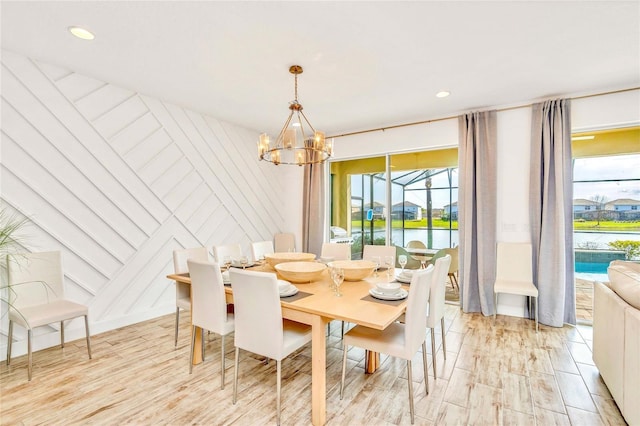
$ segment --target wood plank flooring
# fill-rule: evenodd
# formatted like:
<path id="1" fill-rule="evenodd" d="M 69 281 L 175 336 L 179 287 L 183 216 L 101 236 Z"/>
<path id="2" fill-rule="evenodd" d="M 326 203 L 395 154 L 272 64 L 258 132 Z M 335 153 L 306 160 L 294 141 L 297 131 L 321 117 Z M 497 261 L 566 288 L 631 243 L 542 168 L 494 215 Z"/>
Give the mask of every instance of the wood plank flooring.
<path id="1" fill-rule="evenodd" d="M 189 336 L 188 315 L 182 315 L 178 349 L 173 346 L 174 315 L 170 315 L 91 337 L 94 359 L 88 360 L 84 339 L 68 343 L 64 349 L 52 348 L 34 353 L 33 381 L 27 382 L 26 356 L 14 358 L 11 366 L 0 365 L 0 424 L 149 424 L 254 425 L 275 424 L 275 361 L 265 365 L 260 357 L 242 351 L 239 378 L 239 399 L 235 406 L 231 403 L 233 383 L 233 336 L 226 339 L 226 387 L 220 391 L 220 336 L 209 336 L 206 345 L 206 361 L 188 374 Z M 421 353 L 416 354 L 413 363 L 416 425 L 625 425 L 624 420 L 591 360 L 591 326 L 555 328 L 541 326 L 537 336 L 530 320 L 499 316 L 496 322 L 479 314 L 463 314 L 457 306 L 446 305 L 447 360 L 443 357 L 439 329 L 436 330 L 438 379 L 430 378 L 430 395 L 425 395 Z M 339 322 L 334 322 L 327 344 L 327 425 L 410 425 L 408 402 L 406 362 L 382 356 L 380 369 L 373 375 L 364 375 L 364 352 L 356 348 L 349 349 L 344 400 L 339 399 L 342 350 Z M 282 425 L 310 425 L 311 350 L 307 346 L 283 361 Z M 427 344 L 431 376 L 431 345 Z"/>

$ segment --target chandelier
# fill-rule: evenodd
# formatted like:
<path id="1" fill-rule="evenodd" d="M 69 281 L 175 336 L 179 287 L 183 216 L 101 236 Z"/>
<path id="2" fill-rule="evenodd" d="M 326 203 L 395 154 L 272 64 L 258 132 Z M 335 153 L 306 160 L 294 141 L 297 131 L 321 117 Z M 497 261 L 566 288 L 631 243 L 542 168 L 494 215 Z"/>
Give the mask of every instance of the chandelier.
<path id="1" fill-rule="evenodd" d="M 326 141 L 324 132 L 315 130 L 303 112 L 303 107 L 298 101 L 298 92 L 297 77 L 304 71 L 300 65 L 294 65 L 289 68 L 289 72 L 294 74 L 295 82 L 294 100 L 290 102 L 289 108 L 290 113 L 276 139 L 273 144 L 266 132 L 260 135 L 258 143 L 258 152 L 260 160 L 270 161 L 276 165 L 283 164 L 302 165 L 318 163 L 322 163 L 334 154 L 332 141 Z"/>

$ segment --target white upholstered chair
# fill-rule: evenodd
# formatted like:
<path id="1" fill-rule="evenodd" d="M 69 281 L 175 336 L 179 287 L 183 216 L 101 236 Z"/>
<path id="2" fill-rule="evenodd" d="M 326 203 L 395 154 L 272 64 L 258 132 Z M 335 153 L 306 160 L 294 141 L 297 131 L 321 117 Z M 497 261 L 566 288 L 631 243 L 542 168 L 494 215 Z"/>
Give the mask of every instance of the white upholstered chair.
<path id="1" fill-rule="evenodd" d="M 331 258 L 334 260 L 351 260 L 351 245 L 344 243 L 323 243 L 321 253 L 321 258 Z"/>
<path id="2" fill-rule="evenodd" d="M 174 273 L 177 274 L 185 273 L 189 272 L 187 262 L 188 259 L 203 261 L 209 261 L 209 256 L 208 249 L 205 247 L 198 247 L 194 248 L 173 250 Z M 177 348 L 179 325 L 180 310 L 191 310 L 191 295 L 190 297 L 191 288 L 189 284 L 176 282 L 176 305 L 175 328 L 175 340 L 174 344 Z"/>
<path id="3" fill-rule="evenodd" d="M 64 290 L 64 279 L 61 252 L 57 251 L 29 253 L 7 259 L 9 294 L 9 321 L 7 355 L 7 365 L 10 365 L 14 322 L 27 329 L 28 361 L 28 381 L 32 379 L 32 332 L 34 328 L 60 322 L 60 333 L 61 347 L 64 347 L 64 321 L 84 316 L 87 348 L 89 359 L 92 359 L 87 306 L 65 299 Z"/>
<path id="4" fill-rule="evenodd" d="M 411 360 L 422 345 L 422 351 L 425 386 L 426 393 L 429 393 L 427 360 L 425 338 L 426 340 L 426 331 L 427 310 L 433 270 L 433 266 L 427 267 L 429 268 L 416 271 L 412 276 L 406 310 L 406 323 L 395 322 L 383 330 L 377 330 L 358 325 L 344 335 L 343 360 L 340 393 L 341 400 L 343 396 L 348 346 L 355 346 L 375 352 L 387 354 L 394 357 L 405 359 L 407 363 L 408 385 L 410 412 L 412 425 L 414 421 L 414 412 L 413 389 Z"/>
<path id="5" fill-rule="evenodd" d="M 290 354 L 311 341 L 311 326 L 287 320 L 283 320 L 276 274 L 269 273 L 232 269 L 230 275 L 233 290 L 235 310 L 235 359 L 233 405 L 237 400 L 237 390 L 240 349 L 276 360 L 277 375 L 276 386 L 277 423 L 280 424 L 281 366 L 281 361 Z"/>
<path id="6" fill-rule="evenodd" d="M 189 361 L 189 371 L 191 375 L 193 366 L 192 362 L 196 335 L 196 327 L 219 334 L 221 338 L 221 389 L 224 389 L 225 377 L 225 336 L 234 331 L 234 314 L 227 312 L 227 307 L 223 281 L 220 269 L 217 263 L 203 261 L 189 260 L 188 265 L 190 274 L 193 298 L 192 307 L 192 337 Z M 204 361 L 204 339 L 202 339 L 202 352 Z"/>
<path id="7" fill-rule="evenodd" d="M 448 277 L 454 290 L 457 288 L 459 292 L 459 287 L 458 283 L 457 276 L 459 269 L 459 250 L 458 246 L 453 248 L 444 248 L 445 253 L 451 256 L 451 261 L 448 273 Z"/>
<path id="8" fill-rule="evenodd" d="M 274 248 L 275 252 L 295 252 L 295 238 L 294 234 L 290 233 L 278 233 L 274 235 Z"/>
<path id="9" fill-rule="evenodd" d="M 215 246 L 213 248 L 215 260 L 218 264 L 224 264 L 224 259 L 227 255 L 232 259 L 239 259 L 242 255 L 243 257 L 242 248 L 240 244 L 233 244 L 229 245 Z"/>
<path id="10" fill-rule="evenodd" d="M 442 348 L 445 361 L 446 359 L 446 346 L 444 321 L 445 307 L 446 281 L 451 261 L 450 255 L 446 255 L 437 259 L 434 264 L 433 278 L 431 284 L 429 299 L 429 304 L 427 322 L 427 327 L 430 328 L 432 351 L 432 363 L 434 378 L 437 379 L 436 368 L 436 356 L 435 333 L 435 328 L 440 322 L 442 339 Z"/>
<path id="11" fill-rule="evenodd" d="M 498 242 L 497 247 L 497 257 L 496 280 L 494 284 L 495 303 L 494 318 L 495 320 L 498 304 L 498 293 L 505 293 L 519 295 L 528 297 L 529 305 L 529 313 L 531 313 L 531 298 L 535 299 L 535 322 L 536 332 L 538 332 L 538 290 L 533 281 L 532 265 L 533 261 L 532 252 L 532 247 L 530 243 L 516 243 Z"/>
<path id="12" fill-rule="evenodd" d="M 251 245 L 253 260 L 256 261 L 263 259 L 265 254 L 274 254 L 274 246 L 272 241 L 262 241 L 260 242 L 252 242 Z"/>

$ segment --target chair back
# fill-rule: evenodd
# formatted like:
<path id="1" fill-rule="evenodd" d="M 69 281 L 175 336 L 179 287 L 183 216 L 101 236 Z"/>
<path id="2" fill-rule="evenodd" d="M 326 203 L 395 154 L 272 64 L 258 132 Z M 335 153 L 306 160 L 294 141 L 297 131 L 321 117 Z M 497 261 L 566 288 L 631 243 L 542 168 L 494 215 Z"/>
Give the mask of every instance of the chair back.
<path id="1" fill-rule="evenodd" d="M 209 256 L 208 249 L 205 247 L 195 247 L 197 248 L 178 249 L 173 251 L 174 273 L 178 274 L 183 273 L 189 272 L 187 262 L 189 259 L 201 261 L 209 261 Z"/>
<path id="2" fill-rule="evenodd" d="M 7 256 L 8 284 L 10 288 L 9 293 L 9 301 L 16 310 L 26 307 L 48 303 L 60 299 L 64 299 L 64 281 L 62 265 L 62 256 L 60 251 L 49 251 L 51 252 L 28 253 L 11 256 Z"/>
<path id="3" fill-rule="evenodd" d="M 281 360 L 284 356 L 283 339 L 283 330 L 282 313 L 276 275 L 272 273 L 251 271 L 233 268 L 229 271 L 233 291 L 235 324 L 235 346 L 245 350 L 277 360 Z"/>
<path id="4" fill-rule="evenodd" d="M 436 260 L 434 266 L 434 270 L 431 283 L 430 284 L 430 293 L 428 307 L 427 328 L 434 328 L 439 320 L 443 317 L 445 312 L 446 281 L 451 261 L 451 258 L 448 254 L 443 257 L 441 257 Z"/>
<path id="5" fill-rule="evenodd" d="M 497 257 L 496 280 L 504 280 L 526 282 L 533 282 L 532 263 L 532 247 L 530 243 L 522 243 L 498 242 L 497 247 Z"/>
<path id="6" fill-rule="evenodd" d="M 417 240 L 411 240 L 413 241 L 409 241 L 406 245 L 407 248 L 416 248 L 425 249 L 427 248 L 425 244 L 421 241 Z"/>
<path id="7" fill-rule="evenodd" d="M 218 263 L 203 261 L 199 261 L 190 259 L 187 261 L 191 280 L 192 301 L 191 306 L 192 324 L 194 325 L 219 334 L 224 334 L 224 325 L 227 321 L 227 308 L 223 280 Z"/>
<path id="8" fill-rule="evenodd" d="M 214 252 L 215 260 L 218 264 L 223 264 L 225 256 L 229 256 L 232 259 L 239 259 L 242 255 L 242 249 L 240 244 L 231 244 L 233 245 L 214 246 L 213 248 Z"/>
<path id="9" fill-rule="evenodd" d="M 459 268 L 459 251 L 458 247 L 454 247 L 456 248 L 445 248 L 444 251 L 447 254 L 451 257 L 451 260 L 449 268 L 448 274 L 452 274 L 458 272 Z"/>
<path id="10" fill-rule="evenodd" d="M 434 267 L 430 265 L 425 269 L 417 270 L 413 275 L 411 281 L 405 317 L 405 352 L 409 360 L 425 339 L 426 335 L 426 322 L 428 305 L 430 290 Z"/>
<path id="11" fill-rule="evenodd" d="M 274 254 L 274 245 L 272 241 L 262 241 L 260 242 L 252 242 L 251 245 L 253 260 L 256 261 L 264 257 L 265 254 Z"/>
<path id="12" fill-rule="evenodd" d="M 286 252 L 295 251 L 295 238 L 294 234 L 290 233 L 277 233 L 274 237 L 274 246 L 275 252 Z"/>
<path id="13" fill-rule="evenodd" d="M 407 252 L 405 248 L 399 246 L 395 246 L 396 248 L 396 267 L 401 269 L 401 265 L 398 262 L 398 257 L 401 255 L 405 255 L 407 258 L 407 264 L 405 265 L 405 269 L 419 269 L 421 266 L 421 262 Z"/>
<path id="14" fill-rule="evenodd" d="M 365 245 L 363 249 L 363 254 L 362 258 L 365 260 L 369 260 L 373 256 L 379 256 L 384 263 L 385 257 L 389 257 L 396 258 L 396 246 L 371 245 Z"/>
<path id="15" fill-rule="evenodd" d="M 349 244 L 341 243 L 323 243 L 322 247 L 321 256 L 322 258 L 330 257 L 334 260 L 351 260 L 351 247 Z"/>

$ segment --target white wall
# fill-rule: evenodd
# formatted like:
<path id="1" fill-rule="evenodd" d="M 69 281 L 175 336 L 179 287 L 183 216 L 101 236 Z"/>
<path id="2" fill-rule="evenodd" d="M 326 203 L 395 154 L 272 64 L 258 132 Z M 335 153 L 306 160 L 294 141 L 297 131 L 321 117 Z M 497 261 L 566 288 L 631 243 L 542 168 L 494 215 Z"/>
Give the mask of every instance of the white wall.
<path id="1" fill-rule="evenodd" d="M 529 204 L 528 198 L 530 157 L 531 106 L 500 111 L 497 116 L 498 150 L 497 238 L 499 241 L 520 242 L 530 241 Z M 337 138 L 335 142 L 336 160 L 399 152 L 454 147 L 458 145 L 458 129 L 457 118 L 424 124 Z M 572 100 L 572 126 L 574 131 L 621 127 L 640 124 L 640 90 Z M 523 316 L 525 299 L 519 296 L 501 295 L 498 312 L 510 315 Z"/>
<path id="2" fill-rule="evenodd" d="M 256 148 L 257 132 L 221 121 L 147 96 L 6 51 L 2 51 L 2 124 L 0 186 L 2 202 L 10 211 L 29 217 L 32 223 L 28 230 L 31 251 L 59 250 L 63 252 L 66 288 L 70 298 L 89 305 L 92 334 L 173 312 L 175 308 L 174 284 L 164 277 L 173 271 L 172 252 L 176 248 L 240 243 L 248 254 L 250 241 L 271 240 L 276 232 L 293 231 L 299 234 L 299 170 L 290 170 L 257 160 Z M 38 328 L 34 350 L 58 344 L 58 335 L 53 328 Z M 25 332 L 16 326 L 13 355 L 26 353 Z M 83 338 L 83 321 L 76 320 L 67 326 L 67 340 Z M 5 357 L 6 334 L 1 337 L 0 356 Z M 2 332 L 6 332 L 7 320 L 4 314 Z"/>

